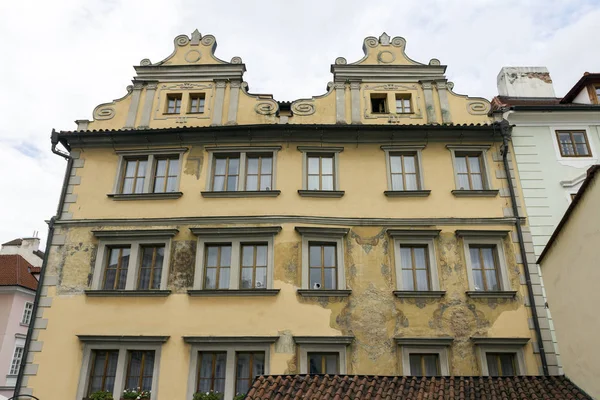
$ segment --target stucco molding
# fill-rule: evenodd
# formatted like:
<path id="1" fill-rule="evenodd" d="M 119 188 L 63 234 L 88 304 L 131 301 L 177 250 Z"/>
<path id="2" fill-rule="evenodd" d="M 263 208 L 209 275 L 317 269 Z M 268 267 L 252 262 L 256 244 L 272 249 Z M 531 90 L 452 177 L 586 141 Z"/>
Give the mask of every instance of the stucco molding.
<path id="1" fill-rule="evenodd" d="M 208 146 L 204 148 L 208 152 L 220 153 L 221 152 L 270 152 L 282 150 L 282 146 L 217 146 Z"/>
<path id="2" fill-rule="evenodd" d="M 455 230 L 456 236 L 461 237 L 469 237 L 474 238 L 489 237 L 502 238 L 507 236 L 511 231 L 509 230 Z"/>
<path id="3" fill-rule="evenodd" d="M 396 238 L 396 237 L 411 238 L 434 238 L 439 236 L 441 230 L 437 229 L 387 229 L 386 232 L 389 236 Z"/>
<path id="4" fill-rule="evenodd" d="M 264 297 L 277 296 L 281 289 L 206 289 L 194 290 L 190 289 L 187 292 L 190 297 Z"/>
<path id="5" fill-rule="evenodd" d="M 279 338 L 279 336 L 182 336 L 184 342 L 190 344 L 268 344 L 275 343 Z"/>
<path id="6" fill-rule="evenodd" d="M 211 198 L 233 198 L 256 197 L 277 197 L 281 194 L 281 190 L 257 190 L 253 191 L 202 191 L 201 193 L 202 197 Z"/>
<path id="7" fill-rule="evenodd" d="M 344 197 L 345 191 L 337 190 L 298 190 L 298 194 L 303 197 L 309 197 L 330 198 L 339 198 Z"/>
<path id="8" fill-rule="evenodd" d="M 501 337 L 499 338 L 493 337 L 471 336 L 470 341 L 476 345 L 503 345 L 501 346 L 507 345 L 511 346 L 518 345 L 522 346 L 526 344 L 530 341 L 530 338 L 514 337 Z"/>
<path id="9" fill-rule="evenodd" d="M 107 196 L 113 200 L 118 201 L 125 201 L 148 200 L 164 200 L 177 199 L 183 196 L 183 192 L 167 192 L 163 193 L 143 193 L 125 194 L 115 193 L 107 194 Z"/>
<path id="10" fill-rule="evenodd" d="M 331 344 L 350 345 L 354 340 L 354 336 L 293 336 L 294 342 L 299 345 L 310 344 L 321 344 L 326 345 Z"/>
<path id="11" fill-rule="evenodd" d="M 390 190 L 388 191 L 384 191 L 384 195 L 388 197 L 427 197 L 431 194 L 431 190 L 408 190 L 398 191 Z"/>
<path id="12" fill-rule="evenodd" d="M 516 297 L 517 291 L 465 291 L 466 295 L 471 298 L 476 299 L 490 299 L 497 298 L 512 299 Z"/>
<path id="13" fill-rule="evenodd" d="M 122 155 L 128 155 L 128 156 L 156 154 L 161 155 L 168 155 L 180 153 L 184 153 L 190 149 L 187 147 L 180 147 L 176 148 L 164 148 L 142 149 L 127 149 L 115 150 L 115 154 Z"/>
<path id="14" fill-rule="evenodd" d="M 92 234 L 97 238 L 124 238 L 128 239 L 135 238 L 160 237 L 172 237 L 176 235 L 180 230 L 173 228 L 170 229 L 166 228 L 164 229 L 155 229 L 133 230 L 91 230 Z"/>
<path id="15" fill-rule="evenodd" d="M 297 146 L 297 150 L 303 152 L 320 152 L 335 153 L 339 153 L 344 151 L 344 147 L 338 146 Z"/>
<path id="16" fill-rule="evenodd" d="M 445 337 L 398 337 L 398 336 L 393 338 L 397 345 L 406 346 L 451 346 L 454 341 L 454 338 L 449 336 Z"/>
<path id="17" fill-rule="evenodd" d="M 499 190 L 495 189 L 496 190 L 462 190 L 458 189 L 456 190 L 452 190 L 451 193 L 456 197 L 497 197 Z"/>
<path id="18" fill-rule="evenodd" d="M 585 180 L 587 176 L 587 175 L 586 171 L 584 173 L 575 178 L 571 180 L 566 180 L 560 181 L 560 185 L 563 187 L 572 187 L 576 186 L 580 184 Z"/>
<path id="19" fill-rule="evenodd" d="M 85 290 L 84 293 L 89 297 L 166 297 L 171 294 L 171 290 Z"/>
<path id="20" fill-rule="evenodd" d="M 350 228 L 334 228 L 318 227 L 296 226 L 295 229 L 299 234 L 304 235 L 311 235 L 326 236 L 331 237 L 340 238 L 348 234 Z"/>
<path id="21" fill-rule="evenodd" d="M 133 335 L 82 335 L 78 334 L 77 336 L 81 342 L 89 344 L 89 343 L 116 344 L 123 344 L 125 343 L 138 344 L 142 343 L 147 344 L 161 344 L 166 342 L 171 336 L 149 336 L 141 335 L 137 336 Z"/>
<path id="22" fill-rule="evenodd" d="M 392 293 L 398 298 L 440 298 L 445 297 L 446 291 L 434 291 L 436 290 L 428 291 L 418 291 L 400 290 L 396 290 Z"/>
<path id="23" fill-rule="evenodd" d="M 346 289 L 337 289 L 333 290 L 329 289 L 298 289 L 297 292 L 299 296 L 306 297 L 348 297 L 352 294 L 352 290 Z"/>
<path id="24" fill-rule="evenodd" d="M 261 226 L 259 227 L 232 227 L 210 228 L 191 227 L 190 230 L 195 236 L 202 237 L 210 237 L 221 236 L 228 237 L 251 236 L 272 236 L 278 234 L 282 228 L 281 226 Z"/>

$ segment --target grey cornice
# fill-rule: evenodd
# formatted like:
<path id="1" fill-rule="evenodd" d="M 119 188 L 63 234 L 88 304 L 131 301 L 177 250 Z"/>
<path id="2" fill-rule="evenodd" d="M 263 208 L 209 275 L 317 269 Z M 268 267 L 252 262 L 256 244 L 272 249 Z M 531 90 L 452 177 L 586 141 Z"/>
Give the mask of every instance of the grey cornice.
<path id="1" fill-rule="evenodd" d="M 237 152 L 235 151 L 244 152 L 265 152 L 280 151 L 282 148 L 282 146 L 217 146 L 208 146 L 204 148 L 208 152 Z"/>
<path id="2" fill-rule="evenodd" d="M 194 297 L 253 297 L 274 296 L 279 295 L 280 289 L 217 289 L 215 290 L 188 290 L 187 292 L 189 296 Z"/>
<path id="3" fill-rule="evenodd" d="M 428 238 L 433 238 L 438 237 L 441 230 L 437 229 L 386 229 L 386 233 L 392 237 L 397 237 L 412 238 L 416 237 L 421 238 L 425 237 Z"/>
<path id="4" fill-rule="evenodd" d="M 517 293 L 516 291 L 467 291 L 466 294 L 469 298 L 478 299 L 482 298 L 487 299 L 493 298 L 492 299 L 502 298 L 507 299 L 514 299 Z"/>
<path id="5" fill-rule="evenodd" d="M 116 201 L 122 201 L 145 200 L 156 200 L 175 199 L 179 198 L 184 194 L 181 192 L 167 192 L 165 193 L 147 193 L 125 194 L 107 194 L 107 198 L 108 197 Z"/>
<path id="6" fill-rule="evenodd" d="M 84 293 L 89 297 L 165 297 L 171 294 L 171 290 L 85 290 Z"/>
<path id="7" fill-rule="evenodd" d="M 426 146 L 426 144 L 398 144 L 396 145 L 383 145 L 379 147 L 383 150 L 384 150 L 395 151 L 393 150 L 402 151 L 423 150 Z"/>
<path id="8" fill-rule="evenodd" d="M 475 238 L 488 237 L 505 237 L 511 231 L 507 230 L 455 230 L 456 236 L 461 237 L 471 237 Z"/>
<path id="9" fill-rule="evenodd" d="M 241 236 L 254 236 L 275 235 L 281 231 L 281 226 L 260 226 L 258 227 L 232 227 L 210 228 L 203 228 L 197 227 L 193 228 L 189 228 L 193 235 L 200 237 L 207 237 L 222 236 L 226 237 Z"/>
<path id="10" fill-rule="evenodd" d="M 352 343 L 354 339 L 354 336 L 293 336 L 294 342 L 299 345 L 308 344 L 341 344 L 348 345 Z"/>
<path id="11" fill-rule="evenodd" d="M 447 336 L 448 337 L 395 337 L 394 340 L 397 345 L 406 346 L 451 346 L 455 338 Z"/>
<path id="12" fill-rule="evenodd" d="M 530 340 L 530 338 L 509 337 L 501 338 L 475 336 L 474 336 L 469 338 L 474 344 L 479 345 L 523 345 L 527 344 Z"/>
<path id="13" fill-rule="evenodd" d="M 132 230 L 93 230 L 91 231 L 96 238 L 128 238 L 126 239 L 135 238 L 158 237 L 172 237 L 176 235 L 180 230 L 173 228 L 170 229 L 166 228 L 164 229 L 154 229 Z"/>
<path id="14" fill-rule="evenodd" d="M 391 82 L 395 83 L 400 82 L 418 82 L 422 80 L 446 80 L 444 74 L 447 66 L 440 65 L 436 66 L 424 65 L 351 65 L 353 64 L 339 65 L 331 65 L 331 71 L 334 75 L 335 82 L 342 81 L 359 79 L 363 82 Z"/>
<path id="15" fill-rule="evenodd" d="M 322 227 L 300 226 L 296 226 L 295 230 L 302 235 L 328 236 L 337 237 L 341 237 L 345 236 L 349 232 L 349 228 L 336 228 Z"/>
<path id="16" fill-rule="evenodd" d="M 456 197 L 495 197 L 499 194 L 499 190 L 452 190 L 451 193 Z"/>
<path id="17" fill-rule="evenodd" d="M 445 296 L 446 291 L 403 291 L 397 290 L 392 293 L 398 298 L 441 298 Z"/>
<path id="18" fill-rule="evenodd" d="M 255 191 L 202 191 L 201 193 L 202 197 L 209 198 L 233 198 L 256 197 L 276 197 L 280 195 L 281 191 L 279 190 L 257 190 Z"/>
<path id="19" fill-rule="evenodd" d="M 278 340 L 279 336 L 183 336 L 184 342 L 191 344 L 250 344 L 248 343 L 257 344 L 269 344 L 274 343 Z"/>
<path id="20" fill-rule="evenodd" d="M 24 339 L 26 338 L 26 334 L 17 333 L 16 332 L 14 337 L 20 339 Z"/>
<path id="21" fill-rule="evenodd" d="M 344 217 L 308 216 L 294 215 L 247 215 L 245 216 L 213 216 L 158 218 L 125 218 L 85 219 L 57 220 L 55 224 L 63 226 L 89 226 L 93 227 L 104 226 L 128 226 L 187 225 L 248 224 L 279 224 L 296 223 L 322 225 L 349 226 L 381 226 L 388 227 L 411 226 L 445 226 L 468 225 L 515 225 L 516 217 L 466 218 L 378 218 Z M 521 222 L 526 219 L 520 218 Z"/>
<path id="22" fill-rule="evenodd" d="M 116 150 L 115 149 L 115 153 L 121 155 L 137 155 L 160 154 L 170 154 L 183 153 L 189 150 L 187 147 L 181 147 L 179 148 L 156 148 L 138 149 Z"/>
<path id="23" fill-rule="evenodd" d="M 171 82 L 194 82 L 198 81 L 211 82 L 214 80 L 227 80 L 227 79 L 239 81 L 243 79 L 243 73 L 246 71 L 245 64 L 211 64 L 207 65 L 185 65 L 133 66 L 137 74 L 134 79 L 140 82 L 150 81 Z"/>
<path id="24" fill-rule="evenodd" d="M 297 292 L 300 296 L 305 297 L 350 297 L 352 290 L 342 290 L 320 289 L 315 290 L 311 289 L 298 289 Z"/>
<path id="25" fill-rule="evenodd" d="M 469 150 L 488 150 L 492 146 L 488 145 L 484 145 L 466 144 L 459 144 L 453 145 L 455 144 L 450 144 L 445 146 L 447 149 L 471 151 Z"/>
<path id="26" fill-rule="evenodd" d="M 566 180 L 560 181 L 561 186 L 564 187 L 572 187 L 584 181 L 588 174 L 584 172 L 584 173 L 575 178 L 571 180 Z"/>
<path id="27" fill-rule="evenodd" d="M 138 336 L 128 335 L 124 336 L 112 335 L 77 335 L 80 341 L 86 343 L 104 343 L 111 344 L 113 343 L 118 344 L 122 343 L 135 344 L 143 343 L 144 344 L 149 344 L 153 343 L 158 344 L 164 343 L 168 340 L 170 336 L 143 336 L 145 335 Z"/>
<path id="28" fill-rule="evenodd" d="M 328 146 L 297 146 L 297 150 L 303 152 L 325 152 L 338 153 L 343 152 L 344 148 L 345 147 L 334 146 L 336 147 Z"/>
<path id="29" fill-rule="evenodd" d="M 339 198 L 344 197 L 345 191 L 333 190 L 298 190 L 298 194 L 303 197 L 309 197 L 330 198 Z"/>
<path id="30" fill-rule="evenodd" d="M 384 191 L 384 195 L 388 197 L 427 197 L 431 194 L 431 190 L 405 190 L 399 191 L 395 190 L 397 191 Z"/>

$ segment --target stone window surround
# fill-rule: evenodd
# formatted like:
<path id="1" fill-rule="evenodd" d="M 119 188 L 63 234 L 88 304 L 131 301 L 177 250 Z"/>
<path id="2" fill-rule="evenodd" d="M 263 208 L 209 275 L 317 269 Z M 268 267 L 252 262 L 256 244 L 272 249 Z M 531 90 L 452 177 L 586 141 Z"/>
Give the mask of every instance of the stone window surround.
<path id="1" fill-rule="evenodd" d="M 453 171 L 455 182 L 455 190 L 451 191 L 455 195 L 469 195 L 478 196 L 485 195 L 486 192 L 490 192 L 489 195 L 497 195 L 497 190 L 493 190 L 487 153 L 491 146 L 489 145 L 447 145 L 446 148 L 451 152 Z M 482 175 L 484 190 L 461 190 L 459 184 L 456 165 L 456 152 L 464 152 L 481 153 L 481 157 L 483 162 L 483 168 Z"/>
<path id="2" fill-rule="evenodd" d="M 435 238 L 439 236 L 440 230 L 397 230 L 391 229 L 386 232 L 393 238 L 394 250 L 394 260 L 396 276 L 396 285 L 397 291 L 410 291 L 404 288 L 402 280 L 402 269 L 400 251 L 402 244 L 412 244 L 427 245 L 429 260 L 429 269 L 431 286 L 429 291 L 424 291 L 412 290 L 415 292 L 441 292 L 438 272 L 436 251 L 435 248 Z"/>
<path id="3" fill-rule="evenodd" d="M 208 154 L 208 160 L 205 189 L 201 194 L 205 197 L 266 197 L 277 196 L 280 192 L 276 189 L 277 185 L 276 181 L 277 175 L 277 153 L 281 150 L 281 146 L 221 146 L 217 147 L 208 147 L 205 149 Z M 265 191 L 258 190 L 252 191 L 247 191 L 245 187 L 246 183 L 246 163 L 247 155 L 252 153 L 265 154 L 272 154 L 272 175 L 271 190 Z M 236 191 L 213 191 L 212 184 L 215 154 L 222 154 L 224 153 L 239 153 L 238 185 Z"/>
<path id="4" fill-rule="evenodd" d="M 130 246 L 130 256 L 127 274 L 125 291 L 141 294 L 167 290 L 167 284 L 169 269 L 170 251 L 172 238 L 179 231 L 176 229 L 157 229 L 153 230 L 119 230 L 115 231 L 105 230 L 91 231 L 99 240 L 98 248 L 92 280 L 91 290 L 85 292 L 89 295 L 93 295 L 96 291 L 109 296 L 114 293 L 123 292 L 116 290 L 106 290 L 102 289 L 102 281 L 108 255 L 108 248 L 112 246 L 126 245 Z M 141 262 L 141 254 L 140 250 L 143 245 L 161 245 L 165 245 L 162 270 L 160 289 L 153 289 L 137 290 L 137 278 Z"/>
<path id="5" fill-rule="evenodd" d="M 409 194 L 414 193 L 415 195 L 419 192 L 424 192 L 420 195 L 426 196 L 429 195 L 430 191 L 425 190 L 422 163 L 422 151 L 427 145 L 384 145 L 379 147 L 384 151 L 385 155 L 387 182 L 388 189 L 385 193 L 389 196 L 389 192 L 395 193 L 398 192 L 405 192 Z M 400 191 L 394 190 L 392 186 L 391 171 L 390 155 L 396 153 L 414 153 L 416 156 L 416 165 L 418 180 L 417 179 L 418 186 L 418 190 L 406 190 Z"/>
<path id="6" fill-rule="evenodd" d="M 345 192 L 340 190 L 340 183 L 339 178 L 340 174 L 339 161 L 339 153 L 343 152 L 344 147 L 332 146 L 297 146 L 298 151 L 302 152 L 302 189 L 297 192 L 302 196 L 325 197 L 342 197 Z M 308 190 L 308 156 L 312 154 L 324 154 L 332 154 L 333 158 L 334 186 L 332 190 Z"/>
<path id="7" fill-rule="evenodd" d="M 529 342 L 529 338 L 500 338 L 478 337 L 470 337 L 476 348 L 476 354 L 480 364 L 481 372 L 481 376 L 489 376 L 489 372 L 487 364 L 486 353 L 511 353 L 515 354 L 515 358 L 517 370 L 516 375 L 526 375 L 526 370 L 524 354 L 524 346 Z"/>
<path id="8" fill-rule="evenodd" d="M 497 292 L 505 292 L 513 295 L 509 297 L 514 297 L 510 284 L 503 240 L 509 233 L 509 231 L 499 231 L 457 230 L 456 235 L 462 238 L 469 288 L 469 293 L 476 293 L 485 295 L 487 291 L 476 291 L 474 285 L 473 271 L 470 256 L 470 245 L 485 245 L 490 244 L 496 246 L 498 256 L 500 281 L 500 290 Z M 497 293 L 496 291 L 491 293 Z"/>
<path id="9" fill-rule="evenodd" d="M 15 342 L 12 353 L 8 370 L 8 374 L 6 376 L 6 387 L 13 387 L 16 383 L 17 375 L 11 375 L 10 372 L 14 360 L 15 354 L 17 348 L 24 348 L 25 344 L 25 337 L 19 334 L 15 335 Z M 25 354 L 22 354 L 20 363 L 22 364 L 25 360 Z"/>
<path id="10" fill-rule="evenodd" d="M 308 359 L 308 353 L 324 353 L 337 353 L 338 357 L 339 369 L 338 374 L 347 374 L 346 353 L 347 346 L 352 343 L 354 337 L 350 336 L 331 337 L 327 336 L 323 337 L 309 336 L 294 336 L 294 341 L 298 347 L 299 365 L 300 374 L 309 374 Z"/>
<path id="11" fill-rule="evenodd" d="M 265 353 L 264 375 L 270 374 L 270 360 L 271 346 L 278 338 L 278 336 L 252 337 L 220 337 L 216 336 L 200 337 L 184 337 L 185 342 L 191 345 L 190 364 L 188 375 L 188 382 L 186 399 L 191 399 L 196 390 L 197 384 L 197 373 L 198 353 L 201 351 L 219 351 L 227 353 L 225 386 L 224 399 L 232 399 L 234 396 L 236 376 L 235 377 L 236 361 L 236 352 L 255 351 L 260 351 Z"/>
<path id="12" fill-rule="evenodd" d="M 402 368 L 402 375 L 412 375 L 410 368 L 410 354 L 437 354 L 439 359 L 440 373 L 443 376 L 450 376 L 449 351 L 454 339 L 452 337 L 414 338 L 397 337 L 395 339 L 396 345 L 400 347 L 400 360 Z"/>
<path id="13" fill-rule="evenodd" d="M 175 198 L 180 197 L 182 193 L 179 191 L 181 178 L 183 167 L 183 155 L 189 148 L 158 148 L 156 149 L 122 150 L 116 150 L 115 152 L 119 157 L 116 179 L 115 179 L 112 192 L 108 196 L 116 200 L 132 199 L 171 198 Z M 179 164 L 179 170 L 177 174 L 176 192 L 164 192 L 154 193 L 151 186 L 152 185 L 156 167 L 156 156 L 178 156 Z M 136 157 L 147 157 L 148 159 L 143 189 L 141 193 L 124 194 L 120 192 L 121 183 L 124 177 L 126 162 L 127 158 L 134 158 Z"/>
<path id="14" fill-rule="evenodd" d="M 598 137 L 590 133 L 590 127 L 588 124 L 584 125 L 564 124 L 566 125 L 554 125 L 549 127 L 549 132 L 557 160 L 563 165 L 579 168 L 583 168 L 595 164 L 598 159 L 598 154 L 591 136 Z M 562 156 L 560 150 L 558 142 L 557 131 L 585 131 L 586 136 L 591 154 L 590 156 L 572 157 L 566 157 Z"/>
<path id="15" fill-rule="evenodd" d="M 347 228 L 328 228 L 316 227 L 296 226 L 295 229 L 301 236 L 302 244 L 302 280 L 301 285 L 302 291 L 298 292 L 303 295 L 319 296 L 320 292 L 325 296 L 335 296 L 336 291 L 347 296 L 346 289 L 344 250 L 344 238 L 350 230 Z M 328 289 L 315 289 L 309 288 L 309 242 L 316 242 L 335 243 L 337 255 L 337 289 L 332 290 Z"/>
<path id="16" fill-rule="evenodd" d="M 78 335 L 79 339 L 83 344 L 83 357 L 78 386 L 76 399 L 82 399 L 86 397 L 89 381 L 88 383 L 91 366 L 92 350 L 119 350 L 113 393 L 114 399 L 119 399 L 125 387 L 127 356 L 127 352 L 131 350 L 147 350 L 155 352 L 155 356 L 151 392 L 151 399 L 154 400 L 158 399 L 158 386 L 159 370 L 162 344 L 168 340 L 169 336 L 126 336 Z"/>
<path id="17" fill-rule="evenodd" d="M 247 294 L 251 292 L 268 295 L 277 294 L 273 289 L 274 275 L 274 237 L 281 229 L 280 225 L 270 227 L 239 227 L 217 228 L 190 228 L 193 234 L 198 237 L 193 288 L 190 294 L 198 295 L 205 294 L 213 294 L 218 295 L 224 292 L 227 294 L 236 294 L 231 291 L 240 291 L 240 294 Z M 241 244 L 245 242 L 254 243 L 263 242 L 267 244 L 267 292 L 262 289 L 240 289 L 239 284 L 241 269 Z M 231 254 L 230 280 L 228 289 L 203 289 L 204 277 L 204 264 L 205 258 L 204 254 L 206 245 L 213 243 L 231 243 L 232 247 Z"/>

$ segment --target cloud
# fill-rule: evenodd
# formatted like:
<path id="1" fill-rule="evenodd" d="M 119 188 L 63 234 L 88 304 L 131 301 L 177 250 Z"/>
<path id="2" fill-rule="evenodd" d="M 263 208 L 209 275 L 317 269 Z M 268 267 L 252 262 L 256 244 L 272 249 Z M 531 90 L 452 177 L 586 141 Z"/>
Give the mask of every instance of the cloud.
<path id="1" fill-rule="evenodd" d="M 30 2 L 6 1 L 0 3 L 0 51 L 3 56 L 0 73 L 5 78 L 0 104 L 0 235 L 0 243 L 36 231 L 45 232 L 45 222 L 55 213 L 65 162 L 50 152 L 50 129 L 74 129 L 74 119 L 89 119 L 96 105 L 122 96 L 134 73 L 132 66 L 145 57 L 157 62 L 171 53 L 175 36 L 198 28 L 202 34 L 214 34 L 218 42 L 217 56 L 226 60 L 240 55 L 249 69 L 245 76 L 252 92 L 271 93 L 279 100 L 290 100 L 322 94 L 331 78 L 329 66 L 339 55 L 351 62 L 362 58 L 362 40 L 367 36 L 378 36 L 384 31 L 393 36 L 405 36 L 408 56 L 422 63 L 436 57 L 448 66 L 447 77 L 455 83 L 456 92 L 490 98 L 496 94 L 496 76 L 503 65 L 549 66 L 557 95 L 565 94 L 586 70 L 592 71 L 600 65 L 600 52 L 590 50 L 600 16 L 600 6 L 596 0 L 533 0 L 527 1 L 407 0 L 395 2 L 369 2 L 349 0 L 283 2 L 271 0 L 253 1 L 219 1 L 175 0 L 167 2 L 156 0 L 67 0 L 48 2 L 38 0 L 35 5 Z"/>

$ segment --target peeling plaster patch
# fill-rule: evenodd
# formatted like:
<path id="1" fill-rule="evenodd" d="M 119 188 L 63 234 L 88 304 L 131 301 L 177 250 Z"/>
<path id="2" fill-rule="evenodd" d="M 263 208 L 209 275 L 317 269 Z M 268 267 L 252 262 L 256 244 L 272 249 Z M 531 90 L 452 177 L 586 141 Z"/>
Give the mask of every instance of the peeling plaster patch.
<path id="1" fill-rule="evenodd" d="M 362 247 L 366 254 L 369 254 L 373 247 L 378 245 L 380 240 L 385 237 L 386 228 L 382 228 L 376 235 L 369 237 L 365 237 L 361 236 L 356 232 L 365 230 L 358 227 L 354 227 L 350 232 L 349 236 L 353 239 Z"/>
<path id="2" fill-rule="evenodd" d="M 170 289 L 177 293 L 183 293 L 189 288 L 193 287 L 194 273 L 197 242 L 193 239 L 188 241 L 173 241 L 172 243 L 171 268 L 168 285 Z"/>
<path id="3" fill-rule="evenodd" d="M 293 338 L 293 333 L 289 330 L 278 331 L 279 339 L 275 342 L 274 349 L 275 353 L 295 353 L 295 344 Z"/>
<path id="4" fill-rule="evenodd" d="M 190 150 L 186 161 L 184 170 L 184 174 L 189 175 L 195 175 L 197 180 L 200 178 L 204 157 L 204 146 L 193 146 Z"/>
<path id="5" fill-rule="evenodd" d="M 75 243 L 69 242 L 63 246 L 63 259 L 61 265 L 59 276 L 59 290 L 56 292 L 60 294 L 80 293 L 89 287 L 90 275 L 93 271 L 93 264 L 95 261 L 97 250 L 97 246 L 93 243 L 76 241 Z"/>
<path id="6" fill-rule="evenodd" d="M 295 353 L 294 356 L 287 361 L 287 368 L 284 372 L 284 374 L 296 374 L 299 372 L 298 369 L 297 355 Z"/>
<path id="7" fill-rule="evenodd" d="M 300 250 L 300 242 L 290 242 L 288 243 L 279 243 L 276 247 L 275 261 L 276 260 L 284 260 L 281 264 L 277 261 L 277 265 L 282 265 L 283 269 L 279 268 L 275 268 L 275 280 L 280 280 L 300 287 L 301 283 L 299 277 L 299 269 L 301 269 Z"/>

